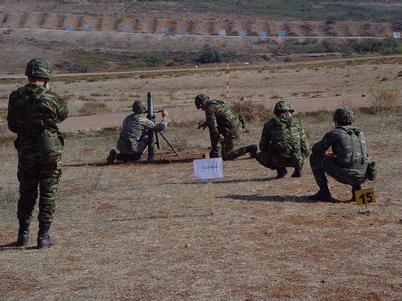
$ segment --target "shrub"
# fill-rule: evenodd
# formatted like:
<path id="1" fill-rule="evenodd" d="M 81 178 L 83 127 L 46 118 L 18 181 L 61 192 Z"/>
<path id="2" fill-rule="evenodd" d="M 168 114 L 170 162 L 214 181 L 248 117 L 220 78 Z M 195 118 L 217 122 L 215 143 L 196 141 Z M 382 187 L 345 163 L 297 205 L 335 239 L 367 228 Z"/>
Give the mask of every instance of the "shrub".
<path id="1" fill-rule="evenodd" d="M 208 45 L 205 45 L 202 51 L 201 51 L 197 60 L 200 63 L 218 63 L 222 61 L 222 57 L 220 53 L 214 48 Z"/>
<path id="2" fill-rule="evenodd" d="M 111 109 L 107 107 L 104 103 L 90 102 L 88 102 L 84 104 L 83 105 L 79 110 L 79 113 L 83 115 L 91 115 L 99 113 L 111 112 Z"/>
<path id="3" fill-rule="evenodd" d="M 356 42 L 351 45 L 354 51 L 358 53 L 365 53 L 376 52 L 384 54 L 395 54 L 402 53 L 402 44 L 399 42 L 393 39 L 375 40 L 370 40 L 372 39 L 368 40 L 365 40 L 361 42 Z"/>
<path id="4" fill-rule="evenodd" d="M 401 96 L 399 90 L 395 89 L 381 89 L 377 90 L 373 90 L 371 94 L 371 113 L 387 112 L 387 113 L 391 112 L 397 107 L 401 105 Z"/>
<path id="5" fill-rule="evenodd" d="M 147 53 L 146 55 L 145 53 L 143 59 L 147 67 L 155 67 L 163 65 L 165 61 L 164 57 L 160 54 L 156 53 Z"/>
<path id="6" fill-rule="evenodd" d="M 239 115 L 243 116 L 247 122 L 259 120 L 265 120 L 271 117 L 273 115 L 272 114 L 271 110 L 267 109 L 262 103 L 257 103 L 250 101 L 240 101 L 242 102 L 237 102 L 232 105 L 232 109 Z"/>

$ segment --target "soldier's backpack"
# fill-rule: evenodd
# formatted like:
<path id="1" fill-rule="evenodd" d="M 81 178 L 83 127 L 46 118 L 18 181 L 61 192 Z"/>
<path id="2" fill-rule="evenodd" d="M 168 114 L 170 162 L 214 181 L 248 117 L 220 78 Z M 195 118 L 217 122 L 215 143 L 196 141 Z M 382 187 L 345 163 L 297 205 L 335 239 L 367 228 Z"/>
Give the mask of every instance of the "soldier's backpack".
<path id="1" fill-rule="evenodd" d="M 377 173 L 377 167 L 376 162 L 370 160 L 368 156 L 366 142 L 363 134 L 362 136 L 360 129 L 341 126 L 340 128 L 346 132 L 349 136 L 351 140 L 352 150 L 352 155 L 349 164 L 351 169 L 359 169 L 359 167 L 366 166 L 366 177 L 372 181 L 376 179 Z"/>
<path id="2" fill-rule="evenodd" d="M 271 134 L 271 145 L 274 152 L 276 156 L 279 156 L 283 159 L 288 160 L 297 159 L 300 155 L 301 151 L 300 132 L 300 121 L 295 117 L 289 118 L 279 117 L 275 117 L 272 119 L 273 123 Z"/>
<path id="3" fill-rule="evenodd" d="M 26 122 L 24 127 L 25 133 L 35 138 L 34 141 L 35 141 L 39 151 L 43 155 L 48 156 L 52 156 L 61 154 L 61 151 L 57 148 L 60 144 L 64 145 L 64 138 L 62 134 L 57 132 L 52 132 L 46 129 L 44 126 L 39 113 L 37 113 L 38 107 L 42 107 L 42 102 L 40 97 L 47 91 L 43 90 L 40 94 L 36 95 L 25 95 L 24 88 L 19 88 L 18 91 L 20 95 L 24 102 L 23 103 L 24 110 L 26 117 L 27 122 Z"/>

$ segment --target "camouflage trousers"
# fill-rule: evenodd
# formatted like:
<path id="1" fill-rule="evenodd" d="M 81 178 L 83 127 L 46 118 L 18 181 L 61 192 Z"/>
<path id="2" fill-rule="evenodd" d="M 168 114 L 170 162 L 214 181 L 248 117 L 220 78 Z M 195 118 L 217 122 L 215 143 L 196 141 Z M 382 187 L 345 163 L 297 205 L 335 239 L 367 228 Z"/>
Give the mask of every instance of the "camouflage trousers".
<path id="1" fill-rule="evenodd" d="M 224 160 L 233 160 L 247 153 L 245 147 L 241 147 L 236 149 L 234 148 L 237 143 L 239 139 L 238 135 L 234 135 L 230 137 L 225 137 L 222 142 L 222 150 L 221 152 L 223 161 Z"/>
<path id="2" fill-rule="evenodd" d="M 144 135 L 141 139 L 137 141 L 133 139 L 129 139 L 119 138 L 119 139 L 117 143 L 117 148 L 119 151 L 121 155 L 133 155 L 131 154 L 141 155 L 147 147 L 148 145 L 148 135 Z"/>
<path id="3" fill-rule="evenodd" d="M 347 185 L 356 186 L 360 185 L 367 180 L 366 174 L 366 170 L 367 166 L 362 166 L 361 170 L 356 169 L 352 169 L 341 167 L 331 158 L 324 155 L 320 156 L 313 153 L 310 157 L 310 162 L 311 168 L 317 184 L 320 187 L 327 187 L 327 179 L 326 174 L 328 174 L 339 182 Z"/>
<path id="4" fill-rule="evenodd" d="M 261 164 L 264 166 L 273 170 L 284 167 L 293 167 L 295 168 L 300 167 L 300 168 L 304 165 L 305 157 L 303 156 L 297 157 L 295 156 L 291 158 L 283 158 L 279 156 L 276 156 L 270 152 L 259 152 L 256 156 L 256 160 Z"/>
<path id="5" fill-rule="evenodd" d="M 20 183 L 19 191 L 20 195 L 18 203 L 18 209 L 17 216 L 20 222 L 29 222 L 31 218 L 35 205 L 39 189 L 39 211 L 38 220 L 42 223 L 51 223 L 53 219 L 53 215 L 55 210 L 55 199 L 57 194 L 59 182 L 61 175 L 61 156 L 43 156 L 37 153 L 25 154 L 19 154 L 18 169 L 18 179 Z"/>

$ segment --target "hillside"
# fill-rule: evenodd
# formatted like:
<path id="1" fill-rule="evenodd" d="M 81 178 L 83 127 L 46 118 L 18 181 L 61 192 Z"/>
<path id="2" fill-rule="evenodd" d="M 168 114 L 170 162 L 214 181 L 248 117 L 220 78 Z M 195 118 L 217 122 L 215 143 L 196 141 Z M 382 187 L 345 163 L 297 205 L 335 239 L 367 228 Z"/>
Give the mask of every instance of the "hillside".
<path id="1" fill-rule="evenodd" d="M 207 45 L 220 51 L 220 61 L 235 63 L 258 63 L 279 61 L 310 53 L 335 53 L 339 55 L 346 55 L 366 53 L 397 54 L 402 53 L 402 46 L 393 36 L 393 32 L 402 29 L 402 6 L 400 1 L 345 1 L 243 1 L 111 1 L 78 1 L 74 0 L 56 1 L 15 1 L 5 0 L 0 3 L 0 42 L 4 45 L 0 57 L 3 74 L 18 74 L 22 72 L 26 61 L 33 56 L 47 56 L 58 72 L 83 72 L 128 70 L 153 67 L 193 65 L 199 63 L 199 53 Z M 366 43 L 365 39 L 380 40 Z"/>
<path id="2" fill-rule="evenodd" d="M 18 1 L 4 0 L 0 7 L 0 11 L 48 12 L 72 14 L 122 16 L 134 17 L 140 14 L 159 16 L 170 16 L 198 14 L 203 18 L 216 17 L 251 16 L 261 16 L 268 19 L 281 20 L 327 20 L 384 21 L 388 22 L 399 21 L 402 14 L 402 2 L 397 0 L 367 1 L 354 0 L 352 1 L 336 0 L 321 1 L 315 0 L 292 0 L 288 1 L 266 0 L 230 0 L 214 1 L 210 0 L 200 1 L 191 0 L 179 1 L 157 1 L 149 0 L 127 1 L 99 1 L 89 0 L 85 1 L 67 0 L 30 1 L 24 0 Z"/>

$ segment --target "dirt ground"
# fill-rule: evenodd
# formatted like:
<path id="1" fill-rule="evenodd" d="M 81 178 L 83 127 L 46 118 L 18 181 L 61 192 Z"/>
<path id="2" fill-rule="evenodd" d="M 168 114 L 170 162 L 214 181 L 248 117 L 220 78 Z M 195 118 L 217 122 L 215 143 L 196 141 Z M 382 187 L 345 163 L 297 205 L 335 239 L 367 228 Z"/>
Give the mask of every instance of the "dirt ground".
<path id="1" fill-rule="evenodd" d="M 359 214 L 359 207 L 347 202 L 351 195 L 348 186 L 329 181 L 335 202 L 308 202 L 306 197 L 317 190 L 307 162 L 304 177 L 297 179 L 288 177 L 274 181 L 274 172 L 266 169 L 247 157 L 224 163 L 225 178 L 214 182 L 216 215 L 209 215 L 207 185 L 194 180 L 191 159 L 200 158 L 208 146 L 208 133 L 194 130 L 195 123 L 189 126 L 168 128 L 165 134 L 180 151 L 182 161 L 165 163 L 175 159 L 164 144 L 158 158 L 165 164 L 119 164 L 104 167 L 104 158 L 115 142 L 117 133 L 67 136 L 63 174 L 55 218 L 51 233 L 58 244 L 44 251 L 35 249 L 37 222 L 35 209 L 28 249 L 17 249 L 6 246 L 15 240 L 17 225 L 15 214 L 18 195 L 16 173 L 17 157 L 10 141 L 1 145 L 0 196 L 0 300 L 402 300 L 402 294 L 402 210 L 400 192 L 402 129 L 401 115 L 358 115 L 356 124 L 363 129 L 368 139 L 371 155 L 380 166 L 379 179 L 364 186 L 376 188 L 377 201 L 371 214 Z M 328 117 L 307 117 L 304 121 L 312 144 L 333 126 Z M 243 144 L 259 141 L 262 123 L 250 124 L 250 132 L 242 137 Z"/>
<path id="2" fill-rule="evenodd" d="M 270 110 L 280 98 L 287 98 L 298 112 L 323 110 L 332 110 L 342 105 L 348 105 L 354 107 L 363 107 L 372 105 L 373 91 L 384 89 L 395 89 L 400 91 L 402 65 L 400 55 L 389 58 L 378 57 L 368 60 L 335 60 L 264 65 L 230 66 L 229 98 L 232 103 L 237 102 L 241 99 L 261 103 Z M 213 98 L 219 97 L 226 100 L 226 84 L 228 76 L 222 68 L 190 68 L 178 70 L 130 73 L 104 73 L 104 77 L 91 75 L 87 76 L 55 78 L 51 83 L 52 89 L 67 99 L 71 117 L 60 126 L 63 131 L 81 131 L 120 126 L 123 118 L 130 113 L 132 101 L 139 99 L 145 100 L 148 91 L 154 92 L 155 106 L 159 108 L 164 107 L 169 111 L 171 120 L 178 122 L 182 121 L 199 120 L 203 118 L 202 112 L 197 112 L 193 104 L 194 96 L 202 92 Z M 7 80 L 3 79 L 0 83 L 0 116 L 0 125 L 4 124 L 9 92 L 24 84 L 24 79 Z"/>

